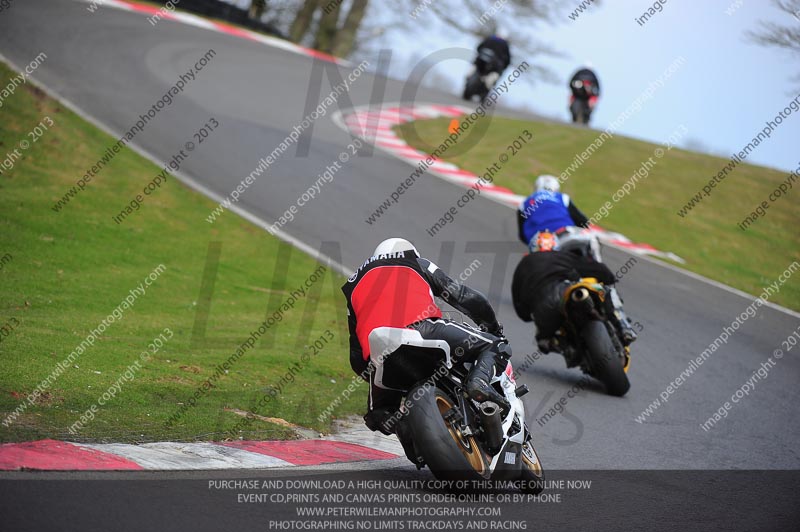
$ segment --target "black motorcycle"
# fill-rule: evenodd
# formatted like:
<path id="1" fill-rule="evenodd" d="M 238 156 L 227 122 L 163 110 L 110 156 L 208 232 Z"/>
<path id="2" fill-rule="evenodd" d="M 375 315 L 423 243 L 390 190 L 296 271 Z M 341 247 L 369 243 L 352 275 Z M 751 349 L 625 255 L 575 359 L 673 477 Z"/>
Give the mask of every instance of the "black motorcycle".
<path id="1" fill-rule="evenodd" d="M 469 398 L 464 386 L 471 364 L 451 360 L 448 343 L 440 340 L 425 340 L 416 330 L 382 327 L 371 331 L 369 338 L 372 362 L 375 367 L 373 380 L 379 387 L 402 391 L 405 395 L 399 421 L 414 443 L 410 446 L 404 445 L 407 456 L 419 469 L 427 465 L 437 479 L 454 481 L 521 480 L 520 489 L 535 494 L 543 490 L 544 473 L 524 417 L 524 407 L 520 397 L 529 391 L 525 385 L 516 386 L 511 365 L 508 361 L 505 370 L 490 383 L 511 405 L 507 412 L 491 401 L 479 403 Z"/>
<path id="2" fill-rule="evenodd" d="M 573 123 L 583 124 L 584 125 L 588 124 L 593 110 L 593 99 L 596 100 L 599 95 L 599 89 L 598 82 L 595 75 L 587 70 L 583 70 L 573 78 L 570 84 L 571 95 L 570 102 L 570 109 Z"/>
<path id="3" fill-rule="evenodd" d="M 464 91 L 462 96 L 464 100 L 472 101 L 474 96 L 478 96 L 481 103 L 485 99 L 489 92 L 493 87 L 502 69 L 499 63 L 499 60 L 495 52 L 488 48 L 482 48 L 479 52 L 474 64 L 475 68 L 471 74 L 467 77 Z M 495 73 L 494 79 L 490 81 L 490 74 Z"/>
<path id="4" fill-rule="evenodd" d="M 627 372 L 630 361 L 630 348 L 623 344 L 620 333 L 610 320 L 608 313 L 613 312 L 607 300 L 609 296 L 607 287 L 592 278 L 583 278 L 566 289 L 563 301 L 563 310 L 566 316 L 565 324 L 556 334 L 556 348 L 565 358 L 568 367 L 580 366 L 583 372 L 601 381 L 605 386 L 607 393 L 614 396 L 624 396 L 630 388 Z"/>
<path id="5" fill-rule="evenodd" d="M 580 124 L 587 125 L 589 122 L 592 111 L 592 109 L 589 103 L 588 99 L 575 97 L 571 98 L 570 110 L 572 117 L 572 122 Z"/>
<path id="6" fill-rule="evenodd" d="M 554 348 L 564 356 L 568 367 L 579 367 L 587 374 L 601 381 L 610 395 L 617 396 L 624 396 L 630 388 L 627 372 L 630 362 L 630 347 L 624 344 L 621 331 L 615 326 L 612 317 L 614 310 L 611 300 L 611 288 L 604 285 L 594 278 L 583 278 L 566 288 L 562 300 L 562 312 L 566 317 L 565 323 L 556 334 L 556 344 Z M 595 236 L 585 234 L 576 228 L 568 227 L 557 233 L 560 250 L 590 257 L 602 263 L 599 244 Z"/>

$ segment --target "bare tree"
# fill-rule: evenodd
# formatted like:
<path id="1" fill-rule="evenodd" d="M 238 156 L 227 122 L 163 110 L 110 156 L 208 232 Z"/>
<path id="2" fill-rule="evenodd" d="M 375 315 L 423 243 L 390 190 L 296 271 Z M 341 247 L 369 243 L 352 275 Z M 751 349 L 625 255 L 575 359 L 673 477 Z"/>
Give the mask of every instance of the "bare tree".
<path id="1" fill-rule="evenodd" d="M 796 57 L 800 57 L 800 0 L 773 0 L 774 5 L 780 10 L 789 16 L 788 20 L 788 24 L 781 24 L 773 22 L 760 22 L 760 28 L 756 31 L 748 32 L 749 38 L 762 46 L 775 47 L 788 52 Z M 797 82 L 800 82 L 800 74 L 793 79 Z"/>
<path id="2" fill-rule="evenodd" d="M 367 10 L 369 0 L 353 0 L 352 4 L 341 28 L 337 33 L 332 52 L 334 56 L 345 57 L 351 54 L 354 48 L 357 34 Z"/>
<path id="3" fill-rule="evenodd" d="M 559 52 L 537 38 L 535 25 L 568 22 L 566 13 L 574 8 L 571 3 L 557 0 L 374 0 L 304 0 L 295 2 L 296 8 L 288 33 L 290 39 L 340 57 L 349 57 L 355 55 L 370 57 L 378 52 L 370 46 L 373 41 L 393 42 L 412 41 L 421 33 L 435 31 L 446 31 L 473 36 L 476 44 L 480 39 L 501 30 L 509 34 L 515 63 L 526 59 L 530 64 L 529 76 L 537 80 L 556 81 L 556 75 L 536 59 L 545 56 L 562 56 Z"/>
<path id="4" fill-rule="evenodd" d="M 328 0 L 321 0 L 322 11 L 317 28 L 313 47 L 318 50 L 328 53 L 332 52 L 334 41 L 339 30 L 338 24 L 342 1 L 336 0 L 331 0 L 328 4 Z"/>
<path id="5" fill-rule="evenodd" d="M 288 35 L 288 30 L 298 11 L 298 0 L 250 0 L 248 11 L 249 18 L 266 24 L 274 28 L 284 35 Z"/>
<path id="6" fill-rule="evenodd" d="M 514 46 L 522 55 L 535 55 L 541 53 L 551 53 L 555 51 L 537 39 L 532 27 L 537 23 L 555 24 L 566 21 L 565 14 L 575 8 L 572 3 L 561 0 L 501 0 L 497 1 L 485 0 L 432 0 L 423 15 L 432 15 L 454 29 L 464 34 L 473 35 L 477 40 L 498 32 L 508 33 L 511 38 Z M 413 5 L 425 4 L 425 0 L 404 0 Z M 601 5 L 600 0 L 595 0 L 593 9 Z"/>
<path id="7" fill-rule="evenodd" d="M 574 8 L 571 3 L 560 0 L 375 0 L 371 5 L 376 11 L 380 10 L 382 28 L 374 28 L 374 17 L 367 16 L 358 40 L 362 41 L 365 34 L 383 33 L 392 34 L 392 41 L 403 40 L 412 41 L 417 34 L 432 32 L 472 36 L 475 45 L 486 36 L 499 32 L 508 33 L 510 41 L 513 63 L 518 64 L 524 60 L 529 62 L 530 68 L 526 75 L 531 79 L 553 82 L 558 79 L 554 72 L 537 60 L 542 57 L 562 57 L 561 53 L 537 37 L 535 25 L 540 24 L 555 24 L 568 21 L 566 14 Z M 364 51 L 364 42 L 357 42 L 355 51 Z M 368 56 L 374 55 L 374 51 L 363 54 Z"/>
<path id="8" fill-rule="evenodd" d="M 787 50 L 800 56 L 800 0 L 772 0 L 776 7 L 790 16 L 789 21 L 790 25 L 785 25 L 772 22 L 760 22 L 761 30 L 750 33 L 751 38 L 756 42 L 763 45 L 777 47 Z"/>
<path id="9" fill-rule="evenodd" d="M 248 16 L 253 19 L 259 21 L 264 13 L 266 6 L 266 0 L 251 0 L 251 4 L 248 12 Z"/>
<path id="10" fill-rule="evenodd" d="M 289 30 L 289 39 L 294 42 L 299 42 L 304 38 L 310 27 L 316 10 L 321 0 L 305 0 L 298 10 Z"/>
<path id="11" fill-rule="evenodd" d="M 300 43 L 304 41 L 318 50 L 341 57 L 347 57 L 352 51 L 355 45 L 358 32 L 368 8 L 369 0 L 304 0 L 297 11 L 289 31 L 289 37 L 292 41 Z"/>

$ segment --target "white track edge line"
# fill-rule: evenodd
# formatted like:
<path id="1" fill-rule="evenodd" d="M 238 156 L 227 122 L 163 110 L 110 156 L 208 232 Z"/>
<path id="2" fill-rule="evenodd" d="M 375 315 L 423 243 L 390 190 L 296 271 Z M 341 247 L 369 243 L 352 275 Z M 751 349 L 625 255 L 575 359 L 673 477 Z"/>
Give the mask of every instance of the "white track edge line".
<path id="1" fill-rule="evenodd" d="M 262 229 L 299 249 L 316 260 L 325 263 L 339 273 L 348 278 L 353 274 L 352 270 L 299 239 L 289 234 L 281 229 L 277 229 L 273 232 L 267 230 L 268 222 L 237 205 L 232 204 L 228 209 Z M 121 135 L 100 120 L 86 112 L 56 91 L 48 87 L 42 82 L 28 76 L 27 80 L 42 90 L 65 107 L 113 138 L 118 139 Z M 171 174 L 190 188 L 221 204 L 226 199 L 180 170 Z M 162 165 L 158 158 L 148 151 L 134 143 L 130 142 L 125 145 L 160 168 Z M 16 65 L 0 52 L 0 59 L 17 71 L 22 72 Z"/>

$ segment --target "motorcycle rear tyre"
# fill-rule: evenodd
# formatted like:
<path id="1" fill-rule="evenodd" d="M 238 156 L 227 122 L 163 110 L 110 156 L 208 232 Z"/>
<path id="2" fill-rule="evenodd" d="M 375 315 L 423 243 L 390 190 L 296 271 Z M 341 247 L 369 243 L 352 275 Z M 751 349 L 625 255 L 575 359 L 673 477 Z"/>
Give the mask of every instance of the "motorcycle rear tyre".
<path id="1" fill-rule="evenodd" d="M 593 375 L 604 384 L 609 395 L 621 397 L 625 395 L 630 388 L 630 384 L 624 369 L 624 354 L 620 355 L 614 347 L 604 322 L 597 320 L 592 320 L 585 325 L 581 333 L 587 349 L 590 365 L 593 371 Z"/>
<path id="2" fill-rule="evenodd" d="M 489 468 L 490 460 L 474 436 L 466 436 L 455 426 L 444 419 L 443 415 L 457 403 L 444 392 L 431 385 L 425 385 L 412 389 L 407 396 L 411 404 L 408 409 L 408 423 L 412 430 L 415 447 L 436 478 L 442 480 L 472 480 L 479 481 L 488 480 L 491 475 Z"/>

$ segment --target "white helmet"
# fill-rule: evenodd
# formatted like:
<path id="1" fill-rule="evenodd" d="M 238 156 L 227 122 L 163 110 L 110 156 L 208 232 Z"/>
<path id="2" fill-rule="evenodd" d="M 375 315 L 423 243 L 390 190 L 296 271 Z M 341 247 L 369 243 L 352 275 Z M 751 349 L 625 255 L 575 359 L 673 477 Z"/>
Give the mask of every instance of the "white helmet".
<path id="1" fill-rule="evenodd" d="M 535 187 L 536 191 L 547 190 L 554 192 L 560 192 L 560 184 L 558 180 L 555 176 L 545 174 L 538 177 L 535 183 Z"/>
<path id="2" fill-rule="evenodd" d="M 401 252 L 413 251 L 416 256 L 420 257 L 419 253 L 412 243 L 402 238 L 390 238 L 381 242 L 376 248 L 373 254 L 373 257 Z"/>

